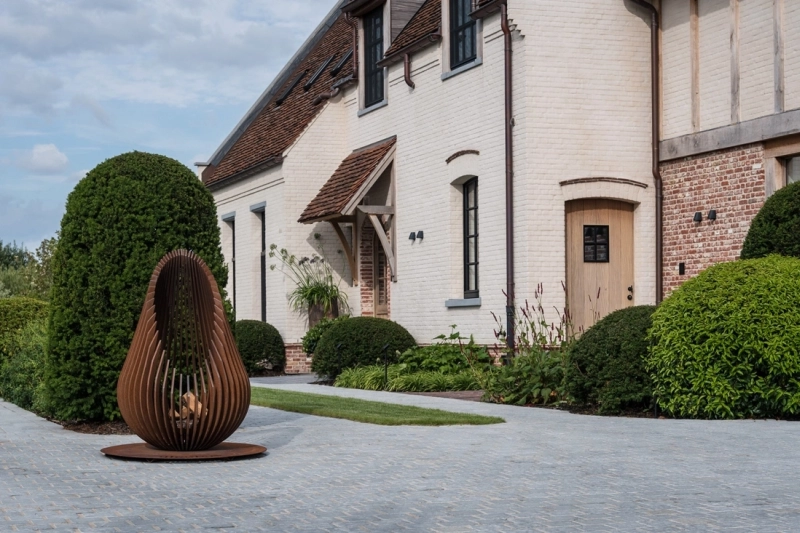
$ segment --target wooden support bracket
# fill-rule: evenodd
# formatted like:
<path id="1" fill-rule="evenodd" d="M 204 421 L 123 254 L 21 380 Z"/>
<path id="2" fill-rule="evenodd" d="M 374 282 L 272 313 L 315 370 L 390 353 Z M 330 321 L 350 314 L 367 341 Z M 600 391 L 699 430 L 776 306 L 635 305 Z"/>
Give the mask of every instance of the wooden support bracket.
<path id="1" fill-rule="evenodd" d="M 383 247 L 391 272 L 391 277 L 392 281 L 397 281 L 396 270 L 396 260 L 393 254 L 391 245 L 386 235 L 386 232 L 383 226 L 379 220 L 376 214 L 368 214 L 369 218 Z M 374 207 L 373 205 L 368 207 Z"/>
<path id="2" fill-rule="evenodd" d="M 356 267 L 355 254 L 353 249 L 347 241 L 338 221 L 329 220 L 339 239 L 345 253 L 351 273 L 354 286 L 358 286 L 358 270 Z M 354 238 L 352 246 L 355 247 L 356 243 Z"/>

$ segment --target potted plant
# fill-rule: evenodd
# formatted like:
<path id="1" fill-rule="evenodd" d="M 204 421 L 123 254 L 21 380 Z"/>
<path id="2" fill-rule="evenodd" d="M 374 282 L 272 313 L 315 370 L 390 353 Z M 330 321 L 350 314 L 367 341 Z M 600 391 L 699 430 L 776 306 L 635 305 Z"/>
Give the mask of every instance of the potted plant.
<path id="1" fill-rule="evenodd" d="M 313 327 L 323 318 L 335 318 L 339 316 L 340 310 L 348 310 L 347 296 L 341 289 L 339 283 L 334 280 L 333 270 L 330 264 L 322 255 L 314 254 L 310 257 L 304 257 L 298 258 L 284 249 L 278 249 L 276 244 L 271 244 L 269 256 L 278 260 L 281 265 L 280 270 L 294 282 L 295 287 L 288 295 L 289 302 L 295 311 L 308 314 L 309 328 Z M 271 270 L 275 270 L 277 265 L 270 265 Z M 319 234 L 315 234 L 315 239 L 319 240 Z M 324 252 L 320 246 L 320 252 Z"/>

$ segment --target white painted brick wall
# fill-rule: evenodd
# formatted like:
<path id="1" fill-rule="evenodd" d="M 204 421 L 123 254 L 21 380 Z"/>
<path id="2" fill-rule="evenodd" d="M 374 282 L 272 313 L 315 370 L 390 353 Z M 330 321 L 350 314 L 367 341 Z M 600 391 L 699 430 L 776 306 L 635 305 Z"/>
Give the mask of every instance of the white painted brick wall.
<path id="1" fill-rule="evenodd" d="M 730 33 L 731 27 L 730 0 L 699 0 L 699 28 L 700 56 L 699 76 L 700 86 L 700 129 L 705 130 L 731 124 L 731 62 Z"/>
<path id="2" fill-rule="evenodd" d="M 397 134 L 396 168 L 398 281 L 392 285 L 392 318 L 407 327 L 419 342 L 428 342 L 455 323 L 463 334 L 474 334 L 478 342 L 494 342 L 492 311 L 503 316 L 505 301 L 505 235 L 503 61 L 503 41 L 497 14 L 484 21 L 483 64 L 442 82 L 442 47 L 432 46 L 413 55 L 413 91 L 402 81 L 402 63 L 389 68 L 389 105 L 358 118 L 357 90 L 351 88 L 330 103 L 287 154 L 284 166 L 275 173 L 285 181 L 278 187 L 246 195 L 271 177 L 257 176 L 216 193 L 220 214 L 237 209 L 237 244 L 257 241 L 244 236 L 245 225 L 238 225 L 239 211 L 249 216 L 248 206 L 266 198 L 269 212 L 274 203 L 278 219 L 268 230 L 268 240 L 297 252 L 310 253 L 313 232 L 320 232 L 331 249 L 339 245 L 325 225 L 306 226 L 295 223 L 301 211 L 351 150 Z M 564 220 L 565 194 L 558 182 L 572 178 L 598 176 L 625 178 L 652 185 L 650 154 L 650 98 L 649 25 L 645 11 L 617 0 L 596 0 L 575 3 L 550 0 L 511 2 L 510 16 L 520 29 L 514 40 L 516 294 L 519 300 L 532 297 L 536 284 L 544 283 L 547 308 L 564 306 L 561 284 L 565 277 Z M 481 308 L 446 309 L 445 300 L 463 297 L 460 196 L 451 183 L 462 173 L 479 175 L 480 277 Z M 635 247 L 636 303 L 653 302 L 652 186 L 637 198 Z M 268 271 L 269 321 L 278 326 L 288 343 L 300 338 L 305 328 L 301 318 L 289 312 L 284 296 L 291 287 Z M 245 273 L 237 272 L 240 317 L 257 318 L 258 305 L 242 296 L 258 283 L 252 272 Z M 601 185 L 584 194 L 603 197 L 629 197 L 629 192 Z M 480 150 L 480 156 L 467 156 L 448 165 L 446 158 L 464 149 Z M 426 236 L 412 245 L 407 235 L 422 230 Z M 350 292 L 350 303 L 358 305 L 357 288 Z M 237 253 L 257 255 L 252 246 Z"/>
<path id="3" fill-rule="evenodd" d="M 739 40 L 740 58 L 740 105 L 742 121 L 772 114 L 774 110 L 774 31 L 773 0 L 739 0 L 740 18 Z"/>
<path id="4" fill-rule="evenodd" d="M 785 106 L 787 110 L 800 108 L 800 30 L 800 1 L 794 0 L 784 0 L 784 21 L 785 87 Z"/>
<path id="5" fill-rule="evenodd" d="M 661 35 L 662 57 L 662 105 L 663 109 L 662 124 L 662 138 L 672 138 L 692 132 L 692 90 L 690 0 L 667 0 L 662 3 L 662 30 Z"/>

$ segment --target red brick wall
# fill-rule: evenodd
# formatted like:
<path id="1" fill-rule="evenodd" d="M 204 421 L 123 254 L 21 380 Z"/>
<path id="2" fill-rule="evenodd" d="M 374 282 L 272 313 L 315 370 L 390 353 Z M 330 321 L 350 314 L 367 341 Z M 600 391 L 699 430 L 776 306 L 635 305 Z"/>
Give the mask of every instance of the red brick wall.
<path id="1" fill-rule="evenodd" d="M 311 358 L 307 356 L 304 352 L 301 344 L 286 344 L 286 361 L 285 374 L 294 374 L 311 373 Z"/>
<path id="2" fill-rule="evenodd" d="M 369 220 L 365 220 L 361 230 L 359 251 L 360 255 L 359 274 L 360 297 L 361 303 L 361 316 L 375 316 L 374 299 L 374 242 L 375 232 L 374 228 Z M 387 299 L 389 315 L 391 317 L 391 288 L 392 282 L 387 282 Z M 386 277 L 390 280 L 390 271 L 387 263 L 387 267 Z"/>
<path id="3" fill-rule="evenodd" d="M 765 201 L 765 164 L 763 144 L 753 144 L 663 163 L 661 167 L 664 189 L 664 288 L 667 295 L 685 281 L 713 264 L 734 260 L 738 258 L 751 221 Z M 708 212 L 713 209 L 717 211 L 717 221 L 707 221 Z M 696 211 L 702 212 L 703 221 L 699 224 L 692 221 Z M 680 262 L 685 263 L 685 275 L 679 275 Z"/>

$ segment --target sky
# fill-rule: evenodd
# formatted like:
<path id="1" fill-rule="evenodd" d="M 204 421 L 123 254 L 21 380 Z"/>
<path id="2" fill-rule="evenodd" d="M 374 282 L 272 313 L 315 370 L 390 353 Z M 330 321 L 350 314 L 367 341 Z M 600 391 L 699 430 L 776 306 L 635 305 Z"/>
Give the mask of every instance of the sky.
<path id="1" fill-rule="evenodd" d="M 135 150 L 153 152 L 173 157 L 195 170 L 194 163 L 207 160 L 337 1 L 332 0 L 0 0 L 0 242 L 17 242 L 32 250 L 58 231 L 68 194 L 88 171 L 109 157 Z"/>

